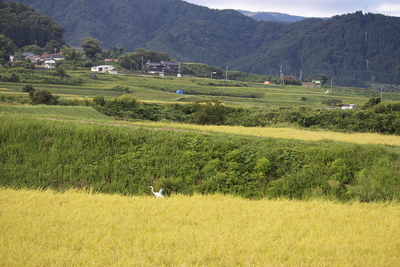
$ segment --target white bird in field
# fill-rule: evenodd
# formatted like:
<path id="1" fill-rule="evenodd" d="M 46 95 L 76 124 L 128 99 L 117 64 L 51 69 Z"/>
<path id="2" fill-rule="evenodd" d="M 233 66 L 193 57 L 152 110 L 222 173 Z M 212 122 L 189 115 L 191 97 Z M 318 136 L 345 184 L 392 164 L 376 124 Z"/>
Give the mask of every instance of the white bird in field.
<path id="1" fill-rule="evenodd" d="M 160 189 L 159 192 L 154 192 L 154 188 L 151 186 L 149 187 L 152 189 L 152 193 L 158 198 L 166 198 L 162 195 L 163 189 Z"/>

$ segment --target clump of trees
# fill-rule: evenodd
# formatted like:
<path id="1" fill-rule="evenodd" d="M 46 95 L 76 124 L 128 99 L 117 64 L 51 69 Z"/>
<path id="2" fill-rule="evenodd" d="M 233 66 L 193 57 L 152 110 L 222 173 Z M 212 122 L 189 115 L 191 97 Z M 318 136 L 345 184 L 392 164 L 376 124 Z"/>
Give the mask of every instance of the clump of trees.
<path id="1" fill-rule="evenodd" d="M 9 58 L 9 55 L 13 55 L 16 49 L 16 47 L 11 39 L 3 35 L 0 35 L 0 64 L 4 64 Z"/>
<path id="2" fill-rule="evenodd" d="M 57 105 L 58 103 L 59 96 L 53 96 L 50 91 L 42 89 L 38 89 L 40 90 L 31 90 L 29 93 L 31 104 L 36 105 L 42 104 L 49 105 Z"/>

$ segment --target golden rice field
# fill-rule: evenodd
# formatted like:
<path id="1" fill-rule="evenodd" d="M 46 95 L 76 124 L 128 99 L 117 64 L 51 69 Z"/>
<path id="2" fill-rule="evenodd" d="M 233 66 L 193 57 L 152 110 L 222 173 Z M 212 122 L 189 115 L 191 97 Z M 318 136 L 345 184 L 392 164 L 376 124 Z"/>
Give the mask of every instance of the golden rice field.
<path id="1" fill-rule="evenodd" d="M 0 266 L 392 266 L 400 266 L 400 205 L 392 203 L 355 203 L 341 204 L 319 200 L 306 202 L 283 200 L 268 200 L 252 201 L 234 197 L 218 195 L 204 196 L 199 195 L 189 196 L 174 195 L 166 199 L 157 199 L 152 196 L 128 197 L 73 191 L 64 192 L 16 190 L 0 188 Z"/>
<path id="2" fill-rule="evenodd" d="M 286 139 L 291 139 L 307 141 L 314 141 L 327 140 L 363 144 L 377 144 L 395 146 L 400 146 L 400 136 L 392 135 L 385 135 L 374 133 L 344 133 L 328 131 L 315 131 L 292 128 L 268 127 L 254 127 L 232 126 L 220 126 L 206 125 L 184 124 L 174 123 L 152 122 L 135 122 L 134 124 L 146 126 L 146 125 L 154 127 L 165 127 L 178 128 L 190 130 L 195 130 L 211 132 L 217 132 L 230 134 L 247 135 L 262 137 L 266 137 Z"/>

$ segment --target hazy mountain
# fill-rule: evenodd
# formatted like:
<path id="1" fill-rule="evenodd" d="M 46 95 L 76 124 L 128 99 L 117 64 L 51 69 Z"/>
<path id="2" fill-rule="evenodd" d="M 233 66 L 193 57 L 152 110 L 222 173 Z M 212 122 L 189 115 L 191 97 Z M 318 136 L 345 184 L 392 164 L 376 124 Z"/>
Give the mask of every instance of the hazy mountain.
<path id="1" fill-rule="evenodd" d="M 257 21 L 234 10 L 217 10 L 191 4 L 181 0 L 59 0 L 18 0 L 29 5 L 39 12 L 49 16 L 67 30 L 63 38 L 71 45 L 80 45 L 82 38 L 88 36 L 101 40 L 103 49 L 109 49 L 115 46 L 125 47 L 127 51 L 133 51 L 138 47 L 167 53 L 175 60 L 186 62 L 199 62 L 226 68 L 260 74 L 278 75 L 281 65 L 285 75 L 299 76 L 301 70 L 304 78 L 314 75 L 324 74 L 333 79 L 335 85 L 363 85 L 374 76 L 376 81 L 395 83 L 400 83 L 400 18 L 368 13 L 364 14 L 360 11 L 353 14 L 339 15 L 326 20 L 313 18 L 291 23 L 284 23 L 268 21 Z"/>
<path id="2" fill-rule="evenodd" d="M 290 15 L 282 13 L 274 12 L 254 12 L 242 10 L 236 10 L 239 12 L 254 19 L 258 21 L 271 21 L 287 23 L 291 23 L 307 19 L 307 17 L 298 16 Z"/>

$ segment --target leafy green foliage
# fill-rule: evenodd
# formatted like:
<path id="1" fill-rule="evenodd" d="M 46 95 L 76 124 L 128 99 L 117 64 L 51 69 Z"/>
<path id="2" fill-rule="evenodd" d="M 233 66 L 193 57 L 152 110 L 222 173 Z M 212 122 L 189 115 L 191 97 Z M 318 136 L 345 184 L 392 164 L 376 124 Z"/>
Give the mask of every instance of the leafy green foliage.
<path id="1" fill-rule="evenodd" d="M 6 61 L 9 60 L 9 56 L 13 54 L 15 50 L 15 46 L 12 40 L 9 38 L 3 35 L 0 35 L 0 59 L 2 59 Z"/>
<path id="2" fill-rule="evenodd" d="M 106 104 L 106 100 L 105 100 L 104 96 L 99 96 L 101 95 L 94 97 L 93 100 L 94 104 L 100 106 L 104 106 Z"/>
<path id="3" fill-rule="evenodd" d="M 364 108 L 371 108 L 380 103 L 381 103 L 381 98 L 370 98 L 368 102 L 364 105 Z"/>
<path id="4" fill-rule="evenodd" d="M 23 92 L 28 92 L 28 93 L 32 91 L 36 91 L 36 89 L 30 84 L 29 84 L 25 86 L 20 90 Z"/>
<path id="5" fill-rule="evenodd" d="M 65 59 L 65 60 L 69 61 L 76 60 L 78 57 L 79 53 L 77 52 L 76 52 L 75 48 L 64 45 L 61 49 L 60 51 L 64 57 Z"/>
<path id="6" fill-rule="evenodd" d="M 41 104 L 52 105 L 56 105 L 58 102 L 58 96 L 53 96 L 49 91 L 42 89 L 40 89 L 36 91 L 30 91 L 29 95 L 31 100 L 31 103 L 35 105 Z"/>
<path id="7" fill-rule="evenodd" d="M 137 70 L 139 69 L 139 65 L 137 63 L 134 59 L 134 56 L 131 54 L 123 54 L 118 58 L 118 62 L 121 66 L 122 67 L 128 70 Z"/>
<path id="8" fill-rule="evenodd" d="M 192 122 L 196 124 L 206 125 L 221 125 L 225 123 L 225 111 L 224 107 L 220 101 L 216 100 L 200 100 L 195 102 L 192 106 L 193 112 L 195 113 Z"/>
<path id="9" fill-rule="evenodd" d="M 102 49 L 101 51 L 100 43 L 102 42 L 97 39 L 89 37 L 87 37 L 83 39 L 82 40 L 81 46 L 83 50 L 86 57 L 93 59 L 97 58 L 97 55 L 101 53 Z"/>
<path id="10" fill-rule="evenodd" d="M 323 104 L 327 106 L 327 107 L 334 108 L 339 106 L 342 102 L 341 100 L 335 99 L 326 99 L 328 100 L 323 100 L 322 103 Z"/>

